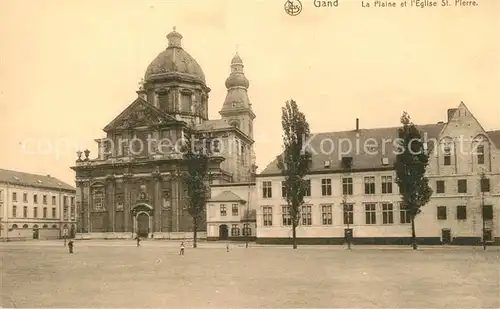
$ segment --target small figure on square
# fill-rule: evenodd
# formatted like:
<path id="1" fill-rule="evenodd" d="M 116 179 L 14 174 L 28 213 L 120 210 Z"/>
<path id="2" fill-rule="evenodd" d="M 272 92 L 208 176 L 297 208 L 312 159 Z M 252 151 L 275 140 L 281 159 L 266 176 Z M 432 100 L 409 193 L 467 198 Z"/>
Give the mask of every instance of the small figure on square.
<path id="1" fill-rule="evenodd" d="M 68 243 L 69 253 L 72 254 L 73 254 L 73 246 L 74 244 L 72 240 L 71 239 Z"/>
<path id="2" fill-rule="evenodd" d="M 184 246 L 184 242 L 181 242 L 180 248 L 180 252 L 179 255 L 184 255 L 184 251 L 185 247 Z"/>

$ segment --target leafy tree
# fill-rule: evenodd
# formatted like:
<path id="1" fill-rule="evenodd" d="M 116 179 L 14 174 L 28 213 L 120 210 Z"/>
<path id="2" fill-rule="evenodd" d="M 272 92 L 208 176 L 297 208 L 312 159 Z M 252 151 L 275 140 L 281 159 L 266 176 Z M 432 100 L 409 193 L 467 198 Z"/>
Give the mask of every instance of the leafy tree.
<path id="1" fill-rule="evenodd" d="M 197 248 L 197 231 L 203 219 L 204 210 L 206 209 L 206 203 L 210 193 L 209 181 L 210 173 L 211 146 L 212 138 L 207 135 L 203 135 L 197 132 L 192 128 L 186 128 L 184 136 L 183 159 L 186 166 L 186 170 L 182 177 L 186 186 L 186 196 L 187 194 L 186 207 L 188 212 L 191 216 L 193 221 L 193 247 Z"/>
<path id="2" fill-rule="evenodd" d="M 278 157 L 278 161 L 277 165 L 284 177 L 284 181 L 286 189 L 286 199 L 290 213 L 292 224 L 292 236 L 293 248 L 297 249 L 296 231 L 300 218 L 300 209 L 304 202 L 304 198 L 307 188 L 307 184 L 303 177 L 307 175 L 309 168 L 309 162 L 311 158 L 310 152 L 303 148 L 310 134 L 309 125 L 306 120 L 305 115 L 299 111 L 297 104 L 294 100 L 289 100 L 282 109 L 282 116 L 283 140 L 284 151 L 282 155 Z"/>
<path id="3" fill-rule="evenodd" d="M 426 176 L 426 170 L 429 160 L 428 151 L 424 145 L 422 134 L 418 129 L 411 121 L 410 117 L 405 111 L 400 120 L 402 125 L 398 130 L 398 147 L 395 165 L 396 175 L 396 181 L 398 185 L 403 204 L 406 208 L 410 217 L 412 230 L 412 246 L 415 251 L 417 248 L 415 226 L 415 218 L 421 212 L 421 208 L 428 203 L 433 192 L 429 186 L 429 182 Z"/>

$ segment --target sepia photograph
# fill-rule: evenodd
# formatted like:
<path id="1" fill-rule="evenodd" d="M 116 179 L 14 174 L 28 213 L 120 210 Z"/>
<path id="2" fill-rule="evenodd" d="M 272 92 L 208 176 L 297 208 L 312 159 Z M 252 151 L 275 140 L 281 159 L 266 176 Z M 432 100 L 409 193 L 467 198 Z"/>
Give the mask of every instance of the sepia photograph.
<path id="1" fill-rule="evenodd" d="M 0 308 L 500 308 L 500 16 L 499 0 L 231 0 L 4 0 L 0 2 L 0 275 Z"/>

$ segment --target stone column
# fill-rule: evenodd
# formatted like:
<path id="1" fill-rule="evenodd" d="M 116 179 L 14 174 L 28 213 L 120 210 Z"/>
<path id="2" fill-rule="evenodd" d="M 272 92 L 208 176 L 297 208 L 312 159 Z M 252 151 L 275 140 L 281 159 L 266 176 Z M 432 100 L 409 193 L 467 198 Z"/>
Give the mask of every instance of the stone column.
<path id="1" fill-rule="evenodd" d="M 124 214 L 123 212 L 124 223 L 123 221 L 124 232 L 130 232 L 130 222 L 131 208 L 130 193 L 130 189 L 131 175 L 129 174 L 125 174 L 123 178 L 124 194 Z"/>
<path id="2" fill-rule="evenodd" d="M 84 233 L 89 233 L 90 231 L 90 203 L 91 197 L 90 186 L 90 182 L 86 181 L 85 181 L 81 187 L 82 202 L 83 212 L 82 224 L 83 224 Z"/>
<path id="3" fill-rule="evenodd" d="M 116 212 L 115 197 L 116 185 L 114 177 L 111 175 L 106 178 L 106 190 L 107 196 L 106 203 L 108 214 L 108 232 L 115 232 L 115 216 Z"/>
<path id="4" fill-rule="evenodd" d="M 172 212 L 171 210 L 172 218 L 172 231 L 179 232 L 180 230 L 180 207 L 181 209 L 180 202 L 180 185 L 179 187 L 180 176 L 177 171 L 176 171 L 172 180 Z"/>
<path id="5" fill-rule="evenodd" d="M 87 221 L 87 217 L 88 205 L 85 200 L 85 183 L 83 182 L 78 182 L 77 185 L 80 191 L 80 205 L 79 214 L 78 214 L 80 218 L 80 229 L 76 232 L 81 233 L 86 233 L 88 232 L 87 227 L 88 223 Z"/>
<path id="6" fill-rule="evenodd" d="M 153 227 L 152 232 L 161 232 L 161 220 L 162 198 L 162 186 L 161 188 L 162 176 L 158 173 L 153 173 L 153 178 L 155 182 L 154 185 L 154 194 L 153 201 L 154 215 Z"/>
<path id="7" fill-rule="evenodd" d="M 88 232 L 91 233 L 92 231 L 91 213 L 93 209 L 93 190 L 91 185 L 91 181 L 89 182 L 88 191 Z"/>

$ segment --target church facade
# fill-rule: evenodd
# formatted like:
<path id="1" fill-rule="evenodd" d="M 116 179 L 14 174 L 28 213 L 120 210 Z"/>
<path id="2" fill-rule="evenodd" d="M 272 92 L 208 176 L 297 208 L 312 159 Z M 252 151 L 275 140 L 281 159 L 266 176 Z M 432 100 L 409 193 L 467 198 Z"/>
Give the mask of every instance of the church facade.
<path id="1" fill-rule="evenodd" d="M 78 220 L 78 238 L 133 238 L 137 236 L 152 238 L 190 238 L 192 234 L 192 219 L 186 208 L 186 190 L 181 176 L 186 169 L 180 146 L 187 131 L 194 131 L 201 134 L 211 134 L 214 156 L 210 166 L 210 183 L 216 185 L 243 182 L 251 182 L 255 173 L 255 157 L 253 149 L 253 121 L 255 117 L 247 92 L 250 83 L 243 72 L 244 64 L 237 53 L 233 58 L 230 66 L 231 72 L 226 81 L 227 95 L 220 111 L 221 119 L 208 119 L 208 106 L 210 89 L 206 84 L 204 72 L 196 61 L 181 45 L 182 35 L 174 29 L 167 37 L 169 45 L 148 66 L 136 99 L 104 128 L 105 138 L 96 139 L 99 150 L 96 157 L 91 158 L 88 150 L 78 153 L 78 158 L 72 168 L 76 173 Z M 207 225 L 202 221 L 198 229 L 202 237 Z"/>

